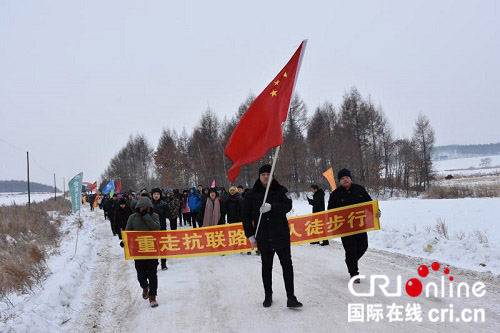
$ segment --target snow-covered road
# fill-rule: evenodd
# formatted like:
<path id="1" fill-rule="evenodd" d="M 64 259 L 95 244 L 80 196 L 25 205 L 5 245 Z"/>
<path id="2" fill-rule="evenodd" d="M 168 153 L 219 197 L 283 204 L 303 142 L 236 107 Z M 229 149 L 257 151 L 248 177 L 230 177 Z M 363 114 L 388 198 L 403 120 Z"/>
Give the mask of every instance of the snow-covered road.
<path id="1" fill-rule="evenodd" d="M 151 309 L 141 297 L 133 262 L 123 260 L 123 252 L 116 239 L 112 238 L 107 222 L 99 222 L 102 238 L 97 249 L 97 261 L 90 280 L 86 305 L 74 321 L 71 330 L 84 332 L 95 331 L 140 331 L 158 332 L 163 331 L 186 332 L 321 332 L 365 330 L 388 331 L 430 330 L 437 331 L 494 330 L 500 323 L 500 297 L 499 278 L 488 274 L 450 268 L 456 282 L 467 282 L 471 285 L 477 281 L 484 281 L 487 292 L 483 298 L 422 298 L 413 299 L 409 297 L 389 298 L 379 294 L 374 297 L 355 298 L 347 289 L 348 277 L 344 261 L 344 252 L 339 242 L 326 247 L 307 245 L 293 247 L 292 254 L 294 263 L 296 295 L 304 304 L 304 308 L 297 310 L 286 309 L 286 299 L 279 261 L 275 261 L 273 281 L 274 285 L 274 302 L 271 308 L 262 308 L 263 291 L 260 273 L 260 257 L 238 254 L 223 256 L 169 260 L 169 271 L 159 271 L 159 308 Z M 418 301 L 423 309 L 423 322 L 390 322 L 385 318 L 379 322 L 362 323 L 348 322 L 348 303 L 382 304 L 384 308 L 393 303 L 404 305 Z M 431 264 L 431 262 L 387 252 L 369 250 L 361 261 L 360 268 L 363 274 L 387 274 L 393 282 L 398 274 L 403 275 L 403 285 L 409 278 L 418 277 L 417 268 L 422 264 Z M 484 308 L 486 312 L 486 323 L 431 323 L 427 317 L 428 310 L 432 308 L 448 308 L 452 303 L 457 314 L 461 308 Z M 441 275 L 434 272 L 427 279 L 437 282 Z M 368 291 L 368 281 L 359 286 L 360 291 Z"/>
<path id="2" fill-rule="evenodd" d="M 383 251 L 369 249 L 360 262 L 360 273 L 365 274 L 386 274 L 391 280 L 390 290 L 395 291 L 396 275 L 402 275 L 402 297 L 388 298 L 377 292 L 374 297 L 354 297 L 348 289 L 348 276 L 344 261 L 344 252 L 339 242 L 331 242 L 331 246 L 304 245 L 292 247 L 296 295 L 304 305 L 303 309 L 293 310 L 286 308 L 286 299 L 279 260 L 275 258 L 273 281 L 274 287 L 274 302 L 271 308 L 262 308 L 263 295 L 260 256 L 240 254 L 212 257 L 177 259 L 168 261 L 169 270 L 159 272 L 158 308 L 152 309 L 141 296 L 133 261 L 125 261 L 118 239 L 112 236 L 109 223 L 102 218 L 102 210 L 92 214 L 85 206 L 83 213 L 84 221 L 77 256 L 73 259 L 53 259 L 55 263 L 65 263 L 66 269 L 56 270 L 42 290 L 6 313 L 6 320 L 0 331 L 29 332 L 63 331 L 80 332 L 164 332 L 326 332 L 367 330 L 388 332 L 395 331 L 495 331 L 500 323 L 500 277 L 490 274 L 449 267 L 455 283 L 466 282 L 470 285 L 480 280 L 486 284 L 486 295 L 482 297 L 457 298 L 423 297 L 411 298 L 405 294 L 404 285 L 408 279 L 418 277 L 417 270 L 422 263 L 430 266 L 431 261 Z M 486 322 L 431 322 L 428 317 L 430 308 L 449 309 L 452 303 L 455 319 L 464 308 L 485 310 Z M 405 322 L 405 308 L 401 309 L 401 321 L 389 322 L 388 307 L 394 304 L 406 307 L 407 303 L 419 303 L 422 308 L 422 322 Z M 348 322 L 348 307 L 349 303 L 365 305 L 364 322 Z M 369 304 L 383 307 L 383 318 L 378 322 L 366 322 L 366 311 Z M 74 250 L 74 229 L 66 244 L 62 245 L 62 257 Z M 430 281 L 440 283 L 442 268 L 440 273 L 432 271 L 422 282 Z M 364 281 L 355 290 L 366 292 L 369 288 L 369 281 Z"/>

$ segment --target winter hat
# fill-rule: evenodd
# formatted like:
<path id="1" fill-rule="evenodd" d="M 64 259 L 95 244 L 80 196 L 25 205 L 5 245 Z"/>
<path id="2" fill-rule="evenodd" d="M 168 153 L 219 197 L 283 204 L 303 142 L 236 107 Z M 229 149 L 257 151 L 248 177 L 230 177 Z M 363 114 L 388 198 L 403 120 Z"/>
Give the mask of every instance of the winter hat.
<path id="1" fill-rule="evenodd" d="M 141 197 L 138 201 L 136 205 L 136 208 L 153 208 L 153 206 L 151 200 L 147 197 Z"/>
<path id="2" fill-rule="evenodd" d="M 345 176 L 347 176 L 352 179 L 351 172 L 347 169 L 345 168 L 339 171 L 337 176 L 339 181 L 341 181 L 339 180 Z"/>
<path id="3" fill-rule="evenodd" d="M 142 190 L 139 196 L 142 197 L 146 197 L 150 199 L 151 199 L 151 195 L 147 190 L 143 190 L 143 192 Z"/>
<path id="4" fill-rule="evenodd" d="M 155 193 L 159 193 L 161 195 L 162 193 L 160 189 L 161 188 L 153 188 L 151 191 L 151 195 L 153 195 Z"/>
<path id="5" fill-rule="evenodd" d="M 126 200 L 123 198 L 122 197 L 119 201 L 119 203 L 120 205 L 125 204 L 126 204 Z"/>
<path id="6" fill-rule="evenodd" d="M 263 173 L 270 173 L 272 168 L 273 167 L 269 164 L 266 164 L 262 166 L 259 169 L 259 175 Z"/>

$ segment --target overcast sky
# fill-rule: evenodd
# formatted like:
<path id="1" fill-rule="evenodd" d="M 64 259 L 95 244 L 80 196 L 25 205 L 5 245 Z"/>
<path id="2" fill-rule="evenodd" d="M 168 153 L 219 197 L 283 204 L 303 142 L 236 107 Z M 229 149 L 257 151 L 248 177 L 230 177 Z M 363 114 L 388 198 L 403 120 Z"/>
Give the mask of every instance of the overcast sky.
<path id="1" fill-rule="evenodd" d="M 309 39 L 296 89 L 304 99 L 311 114 L 320 103 L 328 99 L 338 106 L 345 91 L 354 86 L 382 107 L 398 136 L 411 136 L 414 121 L 420 112 L 428 116 L 435 131 L 438 145 L 500 142 L 499 122 L 500 118 L 500 1 L 233 1 L 40 1 L 0 0 L 0 179 L 25 179 L 25 149 L 32 155 L 31 180 L 51 184 L 54 171 L 60 187 L 63 180 L 83 171 L 85 181 L 95 181 L 108 164 L 109 160 L 126 142 L 130 134 L 144 133 L 155 147 L 163 127 L 191 130 L 208 105 L 221 117 L 231 117 L 250 92 L 258 94 L 287 62 L 303 38 Z"/>

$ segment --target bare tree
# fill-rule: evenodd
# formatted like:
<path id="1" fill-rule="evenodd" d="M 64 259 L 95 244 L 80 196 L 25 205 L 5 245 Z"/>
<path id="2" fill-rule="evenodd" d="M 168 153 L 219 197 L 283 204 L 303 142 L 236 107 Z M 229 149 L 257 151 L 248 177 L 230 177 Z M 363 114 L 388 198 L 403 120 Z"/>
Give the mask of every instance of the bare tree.
<path id="1" fill-rule="evenodd" d="M 418 154 L 417 165 L 419 168 L 419 172 L 416 176 L 418 177 L 418 185 L 423 187 L 424 192 L 432 177 L 432 167 L 431 152 L 434 146 L 435 140 L 434 131 L 430 125 L 429 119 L 421 113 L 416 120 L 413 135 L 413 141 Z"/>

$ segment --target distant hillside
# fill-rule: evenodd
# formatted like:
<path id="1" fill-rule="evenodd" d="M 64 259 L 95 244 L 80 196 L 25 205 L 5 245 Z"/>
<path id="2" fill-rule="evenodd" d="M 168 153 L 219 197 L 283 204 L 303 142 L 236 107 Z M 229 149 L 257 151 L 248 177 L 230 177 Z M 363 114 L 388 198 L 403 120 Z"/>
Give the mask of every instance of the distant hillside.
<path id="1" fill-rule="evenodd" d="M 27 192 L 27 181 L 7 180 L 0 180 L 0 193 L 11 192 Z M 46 185 L 34 182 L 30 182 L 30 192 L 53 192 L 55 187 Z M 58 189 L 57 190 L 58 192 L 62 192 Z"/>
<path id="2" fill-rule="evenodd" d="M 463 145 L 454 145 L 440 146 L 434 147 L 432 154 L 434 159 L 438 160 L 454 158 L 472 157 L 492 155 L 496 155 L 500 154 L 500 143 L 493 143 L 489 144 Z"/>

